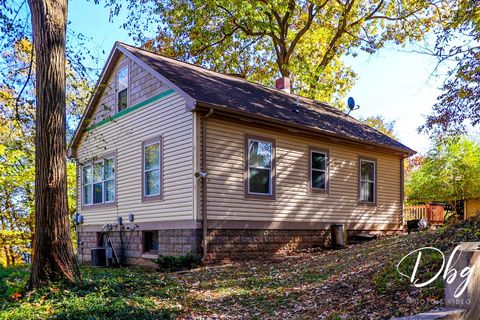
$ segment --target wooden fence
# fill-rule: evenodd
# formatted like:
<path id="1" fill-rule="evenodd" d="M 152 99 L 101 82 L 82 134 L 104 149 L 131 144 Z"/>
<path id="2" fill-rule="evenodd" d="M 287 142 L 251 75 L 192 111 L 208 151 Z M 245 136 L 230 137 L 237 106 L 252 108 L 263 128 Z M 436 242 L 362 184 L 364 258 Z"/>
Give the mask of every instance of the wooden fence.
<path id="1" fill-rule="evenodd" d="M 444 220 L 444 208 L 442 204 L 425 204 L 427 205 L 409 206 L 404 207 L 404 222 L 406 223 L 407 221 L 420 219 L 424 218 L 428 220 L 430 224 L 443 224 Z"/>

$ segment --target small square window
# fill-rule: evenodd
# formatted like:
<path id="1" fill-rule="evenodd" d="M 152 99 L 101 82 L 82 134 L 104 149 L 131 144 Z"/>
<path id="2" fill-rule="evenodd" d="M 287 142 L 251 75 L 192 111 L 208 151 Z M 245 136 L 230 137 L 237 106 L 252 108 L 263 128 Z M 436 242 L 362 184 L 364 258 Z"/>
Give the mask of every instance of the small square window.
<path id="1" fill-rule="evenodd" d="M 143 233 L 143 251 L 146 253 L 154 253 L 158 252 L 158 231 L 146 231 L 144 232 Z"/>

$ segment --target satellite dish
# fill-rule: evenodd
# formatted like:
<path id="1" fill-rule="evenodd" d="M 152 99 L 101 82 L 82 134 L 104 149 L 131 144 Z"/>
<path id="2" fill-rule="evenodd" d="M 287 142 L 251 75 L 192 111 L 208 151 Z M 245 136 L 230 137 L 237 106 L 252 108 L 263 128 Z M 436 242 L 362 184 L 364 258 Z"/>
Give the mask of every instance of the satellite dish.
<path id="1" fill-rule="evenodd" d="M 349 97 L 347 101 L 347 103 L 349 110 L 347 114 L 348 116 L 351 111 L 359 109 L 360 106 L 356 105 L 355 102 L 354 98 L 353 97 Z"/>
<path id="2" fill-rule="evenodd" d="M 350 110 L 354 108 L 355 106 L 355 101 L 353 97 L 349 97 L 347 103 Z"/>

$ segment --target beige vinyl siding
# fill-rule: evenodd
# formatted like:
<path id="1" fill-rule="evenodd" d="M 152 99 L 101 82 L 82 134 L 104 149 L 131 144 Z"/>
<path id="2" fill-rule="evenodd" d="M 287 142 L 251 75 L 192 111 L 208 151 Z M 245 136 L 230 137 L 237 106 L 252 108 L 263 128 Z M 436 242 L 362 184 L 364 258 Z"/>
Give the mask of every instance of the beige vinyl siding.
<path id="1" fill-rule="evenodd" d="M 193 135 L 194 129 L 193 120 L 194 116 L 192 112 L 187 111 L 184 98 L 175 92 L 132 112 L 83 134 L 77 153 L 80 164 L 92 158 L 115 152 L 117 164 L 116 195 L 117 199 L 116 205 L 108 207 L 81 207 L 82 199 L 81 176 L 78 180 L 78 193 L 77 204 L 85 219 L 85 225 L 96 225 L 114 222 L 117 216 L 122 216 L 125 220 L 129 213 L 133 213 L 137 223 L 167 221 L 190 220 L 194 219 L 194 182 Z M 142 202 L 142 142 L 150 138 L 162 136 L 163 150 L 163 157 L 162 188 L 163 200 Z M 139 103 L 169 88 L 148 76 L 132 62 L 129 88 L 132 101 Z M 140 84 L 145 78 L 148 84 Z M 136 90 L 140 90 L 141 94 L 137 96 Z"/>
<path id="2" fill-rule="evenodd" d="M 99 88 L 102 92 L 101 96 L 98 101 L 93 115 L 90 124 L 95 124 L 101 121 L 106 118 L 113 116 L 116 112 L 116 74 L 120 66 L 124 66 L 129 62 L 125 56 L 121 55 L 117 61 L 114 69 L 107 82 L 99 85 Z"/>
<path id="3" fill-rule="evenodd" d="M 129 81 L 128 96 L 129 106 L 133 106 L 165 90 L 165 85 L 157 79 L 150 73 L 134 62 L 130 60 L 123 55 L 121 55 L 117 61 L 115 67 L 108 80 L 105 84 L 100 85 L 103 91 L 98 103 L 90 124 L 95 124 L 107 118 L 113 116 L 116 112 L 117 104 L 116 89 L 116 74 L 121 67 L 128 66 L 129 70 Z"/>
<path id="4" fill-rule="evenodd" d="M 295 135 L 260 129 L 212 118 L 207 121 L 207 165 L 208 173 L 207 202 L 209 219 L 228 220 L 308 222 L 339 223 L 348 224 L 350 228 L 385 228 L 387 224 L 391 227 L 400 224 L 401 215 L 400 186 L 400 161 L 398 156 L 373 151 L 369 149 L 343 145 L 337 142 L 316 140 Z M 256 135 L 276 139 L 276 200 L 250 199 L 244 197 L 244 134 Z M 329 194 L 308 193 L 308 147 L 316 147 L 329 150 L 330 160 Z M 377 206 L 358 205 L 358 156 L 363 156 L 377 159 Z"/>
<path id="5" fill-rule="evenodd" d="M 132 61 L 130 65 L 130 80 L 131 85 L 129 89 L 130 91 L 130 105 L 132 106 L 137 104 L 152 96 L 164 91 L 164 84 L 159 81 L 150 73 Z"/>

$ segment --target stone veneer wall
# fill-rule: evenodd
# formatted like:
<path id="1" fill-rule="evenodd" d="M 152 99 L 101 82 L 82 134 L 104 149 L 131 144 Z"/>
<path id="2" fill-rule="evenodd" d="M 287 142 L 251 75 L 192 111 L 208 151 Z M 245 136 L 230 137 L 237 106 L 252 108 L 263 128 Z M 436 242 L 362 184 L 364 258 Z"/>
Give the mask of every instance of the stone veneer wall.
<path id="1" fill-rule="evenodd" d="M 212 261 L 219 261 L 238 260 L 244 258 L 271 257 L 280 256 L 304 249 L 324 247 L 330 246 L 331 234 L 331 230 L 312 230 L 254 229 L 241 230 L 239 229 L 212 229 L 208 231 L 208 255 L 207 260 Z M 360 230 L 347 230 L 347 236 L 350 238 L 356 234 L 364 232 L 374 234 L 380 237 L 397 235 L 403 233 L 400 231 L 382 231 Z"/>
<path id="2" fill-rule="evenodd" d="M 330 240 L 330 230 L 309 230 L 251 229 L 246 230 L 226 229 L 214 229 L 208 231 L 208 260 L 214 261 L 219 260 L 233 260 L 241 258 L 253 258 L 261 256 L 269 257 L 282 255 L 303 249 L 327 246 Z"/>
<path id="3" fill-rule="evenodd" d="M 284 255 L 298 250 L 330 246 L 330 230 L 301 230 L 265 229 L 209 229 L 208 234 L 208 252 L 207 261 L 212 262 L 245 259 L 260 257 L 272 257 Z M 167 229 L 158 231 L 159 254 L 166 255 L 183 255 L 187 253 L 193 253 L 202 254 L 202 229 Z M 133 231 L 129 246 L 126 252 L 129 264 L 142 264 L 142 258 L 151 259 L 155 256 L 142 254 L 143 245 L 142 238 L 142 231 Z M 78 246 L 79 261 L 86 262 L 91 260 L 90 249 L 97 247 L 99 232 L 83 232 L 79 231 L 79 240 L 82 244 Z M 363 231 L 376 234 L 380 237 L 398 234 L 398 231 Z M 117 232 L 112 232 L 111 237 L 119 254 L 120 239 Z M 349 238 L 362 230 L 347 230 Z M 124 237 L 124 243 L 128 243 L 130 234 L 127 230 Z"/>
<path id="4" fill-rule="evenodd" d="M 159 246 L 158 254 L 169 256 L 172 255 L 183 255 L 187 253 L 201 253 L 201 229 L 168 229 L 166 230 L 158 230 L 158 244 Z M 157 256 L 156 254 L 143 253 L 143 230 L 137 230 L 133 231 L 127 231 L 123 232 L 123 240 L 126 251 L 127 263 L 138 264 L 138 259 L 144 258 L 151 259 Z M 91 253 L 89 249 L 99 247 L 98 240 L 101 232 L 83 231 L 78 231 L 78 254 L 80 262 L 87 262 L 91 261 Z M 109 233 L 117 253 L 119 256 L 121 244 L 120 236 L 118 231 L 114 231 Z M 157 231 L 157 230 L 144 230 L 147 231 Z"/>

